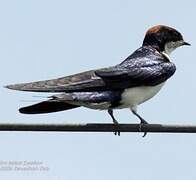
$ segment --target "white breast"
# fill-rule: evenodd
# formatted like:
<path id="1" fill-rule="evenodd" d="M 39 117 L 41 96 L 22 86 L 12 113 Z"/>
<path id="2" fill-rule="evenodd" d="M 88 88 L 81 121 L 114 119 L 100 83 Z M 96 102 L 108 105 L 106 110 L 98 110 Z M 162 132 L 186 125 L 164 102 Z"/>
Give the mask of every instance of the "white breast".
<path id="1" fill-rule="evenodd" d="M 164 84 L 165 83 L 161 83 L 161 84 L 154 86 L 144 86 L 131 88 L 127 89 L 122 93 L 122 96 L 121 103 L 123 105 L 118 108 L 126 108 L 131 107 L 129 108 L 135 107 L 140 104 L 146 101 L 151 98 L 158 93 Z"/>

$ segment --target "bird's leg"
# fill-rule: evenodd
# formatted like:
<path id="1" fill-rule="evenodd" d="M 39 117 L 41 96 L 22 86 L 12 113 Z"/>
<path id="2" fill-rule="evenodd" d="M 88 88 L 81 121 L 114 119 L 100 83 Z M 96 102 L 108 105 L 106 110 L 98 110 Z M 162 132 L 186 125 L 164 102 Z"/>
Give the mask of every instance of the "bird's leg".
<path id="1" fill-rule="evenodd" d="M 137 110 L 132 110 L 133 114 L 137 116 L 140 120 L 140 124 L 139 129 L 141 132 L 142 128 L 143 123 L 144 124 L 148 124 L 148 122 L 141 117 L 136 111 Z M 144 135 L 141 137 L 145 137 L 147 134 L 147 132 L 144 132 Z"/>
<path id="2" fill-rule="evenodd" d="M 113 111 L 112 109 L 108 109 L 108 112 L 109 114 L 112 118 L 114 124 L 118 124 L 118 121 L 114 118 Z"/>
<path id="3" fill-rule="evenodd" d="M 112 109 L 108 109 L 108 112 L 112 119 L 115 126 L 118 126 L 119 122 L 118 124 L 118 121 L 114 118 L 113 111 Z M 120 131 L 114 131 L 114 134 L 120 136 Z"/>

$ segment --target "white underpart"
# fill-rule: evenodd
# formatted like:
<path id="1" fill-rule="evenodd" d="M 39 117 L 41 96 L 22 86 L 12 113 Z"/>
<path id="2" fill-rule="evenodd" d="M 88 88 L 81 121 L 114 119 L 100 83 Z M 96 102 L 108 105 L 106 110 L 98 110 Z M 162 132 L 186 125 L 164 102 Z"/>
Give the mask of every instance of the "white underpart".
<path id="1" fill-rule="evenodd" d="M 136 111 L 138 105 L 150 99 L 158 93 L 164 84 L 165 83 L 161 83 L 161 84 L 154 86 L 143 86 L 126 89 L 122 94 L 122 96 L 121 103 L 123 105 L 117 108 L 132 108 L 130 109 Z"/>
<path id="2" fill-rule="evenodd" d="M 136 113 L 137 109 L 137 106 L 142 103 L 150 99 L 158 93 L 164 84 L 165 83 L 161 83 L 161 84 L 154 86 L 144 86 L 136 87 L 125 89 L 121 96 L 120 106 L 115 107 L 114 109 L 118 109 L 129 108 L 133 111 L 133 109 Z M 110 102 L 95 103 L 79 102 L 74 102 L 75 106 L 76 105 L 87 107 L 93 109 L 106 110 L 110 108 L 111 104 Z"/>
<path id="3" fill-rule="evenodd" d="M 160 84 L 155 86 L 144 86 L 136 87 L 125 89 L 121 96 L 120 106 L 115 107 L 114 109 L 118 109 L 129 108 L 133 111 L 133 109 L 136 113 L 137 109 L 137 106 L 142 103 L 150 99 L 158 93 L 164 84 L 166 82 L 164 82 Z M 95 103 L 79 102 L 74 102 L 75 105 L 78 105 L 86 107 L 93 109 L 105 110 L 110 108 L 111 104 L 110 102 Z"/>

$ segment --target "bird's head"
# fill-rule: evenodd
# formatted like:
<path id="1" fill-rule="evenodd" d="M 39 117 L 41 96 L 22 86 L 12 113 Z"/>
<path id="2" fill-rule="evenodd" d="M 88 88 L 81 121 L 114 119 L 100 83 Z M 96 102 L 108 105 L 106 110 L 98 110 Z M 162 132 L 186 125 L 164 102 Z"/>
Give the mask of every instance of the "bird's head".
<path id="1" fill-rule="evenodd" d="M 186 45 L 190 45 L 190 44 L 184 41 L 183 37 L 180 32 L 179 32 L 173 28 L 166 26 L 162 25 L 158 25 L 149 29 L 146 34 L 143 42 L 143 46 L 151 46 L 157 49 L 158 51 L 163 52 L 169 55 L 172 51 L 181 46 Z"/>

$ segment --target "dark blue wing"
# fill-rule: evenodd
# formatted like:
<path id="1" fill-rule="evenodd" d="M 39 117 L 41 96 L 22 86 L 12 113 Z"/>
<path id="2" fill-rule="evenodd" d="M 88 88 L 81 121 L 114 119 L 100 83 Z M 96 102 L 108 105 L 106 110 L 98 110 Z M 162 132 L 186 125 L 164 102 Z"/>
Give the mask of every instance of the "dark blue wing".
<path id="1" fill-rule="evenodd" d="M 120 64 L 116 66 L 97 70 L 93 70 L 69 76 L 61 78 L 43 81 L 11 85 L 7 86 L 7 88 L 24 91 L 45 92 L 81 92 L 104 91 L 114 91 L 137 86 L 150 86 L 158 84 L 166 80 L 173 75 L 176 69 L 174 64 L 168 61 L 166 57 L 159 53 L 154 49 L 146 47 L 142 47 L 136 51 L 124 61 Z"/>
<path id="2" fill-rule="evenodd" d="M 163 82 L 169 78 L 173 75 L 176 69 L 175 65 L 171 62 L 169 60 L 165 55 L 161 54 L 154 49 L 153 49 L 146 47 L 142 47 L 136 51 L 124 61 L 120 64 L 115 67 L 108 69 L 106 69 L 95 71 L 95 74 L 100 77 L 105 81 L 108 83 L 114 84 L 118 82 L 120 86 L 120 83 L 121 85 L 126 87 L 133 86 L 149 86 L 156 85 L 162 82 Z"/>

